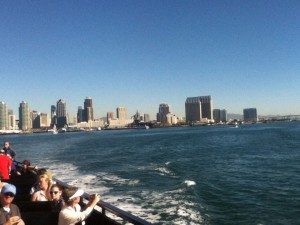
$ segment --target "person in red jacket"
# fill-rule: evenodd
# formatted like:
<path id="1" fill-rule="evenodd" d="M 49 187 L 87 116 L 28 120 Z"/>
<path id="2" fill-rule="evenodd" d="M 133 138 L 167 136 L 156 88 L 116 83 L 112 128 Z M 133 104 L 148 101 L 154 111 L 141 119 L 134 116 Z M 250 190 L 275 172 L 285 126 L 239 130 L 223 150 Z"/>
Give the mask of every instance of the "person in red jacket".
<path id="1" fill-rule="evenodd" d="M 10 179 L 9 175 L 12 161 L 11 160 L 6 154 L 5 156 L 5 152 L 6 151 L 2 150 L 0 152 L 0 171 L 2 172 L 3 178 L 3 179 L 8 180 Z"/>

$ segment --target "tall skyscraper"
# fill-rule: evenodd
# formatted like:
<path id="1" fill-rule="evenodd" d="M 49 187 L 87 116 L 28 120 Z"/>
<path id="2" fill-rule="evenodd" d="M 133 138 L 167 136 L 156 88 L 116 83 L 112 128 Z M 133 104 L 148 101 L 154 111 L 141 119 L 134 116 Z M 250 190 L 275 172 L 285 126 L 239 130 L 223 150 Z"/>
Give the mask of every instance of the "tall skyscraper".
<path id="1" fill-rule="evenodd" d="M 198 97 L 188 97 L 186 100 L 185 104 L 186 118 L 186 122 L 192 122 L 201 121 L 201 119 L 205 119 L 205 118 L 209 120 L 213 119 L 213 101 L 211 96 L 200 96 Z"/>
<path id="2" fill-rule="evenodd" d="M 20 104 L 19 109 L 19 129 L 24 130 L 28 130 L 32 128 L 32 121 L 30 117 L 30 111 L 28 103 L 24 101 L 23 100 Z"/>
<path id="3" fill-rule="evenodd" d="M 124 107 L 119 107 L 116 109 L 117 115 L 117 119 L 118 117 L 119 121 L 125 121 L 127 118 L 127 109 Z"/>
<path id="4" fill-rule="evenodd" d="M 6 103 L 5 103 L 1 101 L 0 104 L 0 130 L 4 130 L 8 129 L 9 125 L 9 118 L 8 109 Z"/>
<path id="5" fill-rule="evenodd" d="M 89 121 L 94 120 L 93 109 L 92 103 L 92 99 L 91 97 L 87 97 L 84 102 L 84 121 L 88 122 Z"/>
<path id="6" fill-rule="evenodd" d="M 50 118 L 51 122 L 50 123 L 52 127 L 54 124 L 57 124 L 56 110 L 56 106 L 55 105 L 51 105 L 51 111 Z"/>
<path id="7" fill-rule="evenodd" d="M 200 121 L 201 121 L 202 118 L 201 103 L 200 97 L 188 97 L 186 100 L 185 104 L 186 120 L 187 123 L 191 122 Z"/>
<path id="8" fill-rule="evenodd" d="M 248 122 L 253 121 L 258 121 L 257 110 L 256 108 L 247 108 L 243 110 L 244 121 Z"/>
<path id="9" fill-rule="evenodd" d="M 157 114 L 157 122 L 164 123 L 162 124 L 167 124 L 168 122 L 167 118 L 167 114 L 171 113 L 171 106 L 167 104 L 163 103 L 159 105 L 159 112 Z"/>
<path id="10" fill-rule="evenodd" d="M 80 123 L 84 121 L 84 111 L 82 107 L 83 106 L 78 106 L 77 117 L 77 122 Z"/>
<path id="11" fill-rule="evenodd" d="M 57 127 L 65 127 L 63 126 L 67 125 L 67 117 L 66 106 L 66 102 L 64 100 L 60 99 L 57 102 L 56 111 L 57 123 Z"/>

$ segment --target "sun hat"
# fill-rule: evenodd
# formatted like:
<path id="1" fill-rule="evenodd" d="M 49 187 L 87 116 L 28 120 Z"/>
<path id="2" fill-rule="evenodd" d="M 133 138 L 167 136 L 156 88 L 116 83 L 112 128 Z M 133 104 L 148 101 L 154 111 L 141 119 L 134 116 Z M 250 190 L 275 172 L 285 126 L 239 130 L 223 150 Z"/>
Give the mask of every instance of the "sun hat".
<path id="1" fill-rule="evenodd" d="M 74 198 L 82 196 L 84 192 L 82 189 L 78 189 L 70 198 L 69 196 L 69 200 L 73 199 Z"/>
<path id="2" fill-rule="evenodd" d="M 10 184 L 5 184 L 2 188 L 1 192 L 2 194 L 11 193 L 15 195 L 16 193 L 16 187 L 14 185 Z"/>

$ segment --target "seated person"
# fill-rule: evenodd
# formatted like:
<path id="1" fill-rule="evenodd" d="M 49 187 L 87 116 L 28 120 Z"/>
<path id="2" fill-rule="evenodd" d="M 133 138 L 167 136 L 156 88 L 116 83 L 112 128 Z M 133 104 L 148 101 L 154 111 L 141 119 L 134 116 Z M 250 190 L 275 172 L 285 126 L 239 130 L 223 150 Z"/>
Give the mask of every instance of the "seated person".
<path id="1" fill-rule="evenodd" d="M 18 171 L 17 170 L 12 158 L 8 153 L 7 155 L 10 159 L 11 160 L 10 175 L 12 177 L 17 176 L 22 174 Z"/>
<path id="2" fill-rule="evenodd" d="M 47 176 L 49 178 L 49 182 L 53 184 L 54 184 L 56 183 L 52 180 L 52 176 L 51 172 L 47 171 L 45 168 L 41 168 L 36 171 L 37 175 L 37 180 L 32 187 L 30 191 L 30 194 L 33 195 L 34 193 L 35 192 L 40 190 L 39 179 L 39 177 L 43 175 L 45 177 Z"/>
<path id="3" fill-rule="evenodd" d="M 4 185 L 1 191 L 0 198 L 1 207 L 0 210 L 0 224 L 3 225 L 25 225 L 24 221 L 21 219 L 21 215 L 19 209 L 15 204 L 10 204 L 13 200 L 16 193 L 16 188 L 14 185 L 10 184 L 5 184 L 7 185 Z"/>
<path id="4" fill-rule="evenodd" d="M 8 184 L 6 182 L 2 182 L 3 176 L 1 171 L 0 174 L 0 192 L 1 190 L 5 184 Z"/>
<path id="5" fill-rule="evenodd" d="M 39 179 L 39 185 L 38 190 L 35 191 L 32 196 L 31 201 L 50 201 L 50 189 L 52 184 L 48 176 L 44 174 L 45 175 L 40 175 L 38 179 Z"/>
<path id="6" fill-rule="evenodd" d="M 4 150 L 0 150 L 0 170 L 2 173 L 3 179 L 8 180 L 10 179 L 9 175 L 11 167 L 11 165 L 12 163 L 10 158 L 6 155 L 5 156 L 5 152 Z"/>
<path id="7" fill-rule="evenodd" d="M 52 203 L 52 211 L 55 212 L 60 212 L 64 205 L 64 202 L 62 196 L 62 189 L 59 185 L 55 184 L 53 186 L 52 184 L 50 191 L 50 195 Z"/>
<path id="8" fill-rule="evenodd" d="M 80 196 L 82 196 L 84 192 L 84 191 L 77 188 L 68 188 L 64 190 L 62 195 L 66 205 L 60 212 L 59 215 L 59 221 L 58 225 L 74 225 L 78 222 L 84 221 L 87 217 L 92 211 L 95 206 L 100 200 L 100 196 L 96 194 L 97 195 L 91 195 L 91 196 L 86 208 L 81 213 L 81 208 L 79 204 L 80 200 Z"/>
<path id="9" fill-rule="evenodd" d="M 30 172 L 34 171 L 37 171 L 38 167 L 36 166 L 32 166 L 29 160 L 25 160 L 23 161 L 23 165 L 19 170 L 19 171 L 21 174 L 22 175 L 29 175 L 33 174 Z"/>

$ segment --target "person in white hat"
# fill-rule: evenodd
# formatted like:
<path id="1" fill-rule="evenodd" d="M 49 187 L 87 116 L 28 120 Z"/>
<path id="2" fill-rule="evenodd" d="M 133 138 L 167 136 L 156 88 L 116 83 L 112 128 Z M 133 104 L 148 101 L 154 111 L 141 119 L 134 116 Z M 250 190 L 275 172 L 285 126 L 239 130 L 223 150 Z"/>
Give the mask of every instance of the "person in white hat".
<path id="1" fill-rule="evenodd" d="M 59 216 L 59 221 L 58 225 L 74 225 L 79 222 L 84 221 L 87 217 L 92 211 L 95 206 L 100 200 L 100 195 L 96 194 L 91 196 L 86 208 L 82 212 L 79 204 L 78 204 L 80 201 L 80 197 L 83 195 L 84 191 L 80 189 L 76 188 L 68 188 L 63 191 L 62 196 L 66 204 L 64 208 L 60 211 Z"/>
<path id="2" fill-rule="evenodd" d="M 7 225 L 13 224 L 14 225 L 25 225 L 24 221 L 21 219 L 21 215 L 19 209 L 16 205 L 11 203 L 13 200 L 16 193 L 16 188 L 14 185 L 10 184 L 5 184 L 2 189 L 1 191 L 0 198 L 1 205 L 0 212 L 0 224 Z"/>

